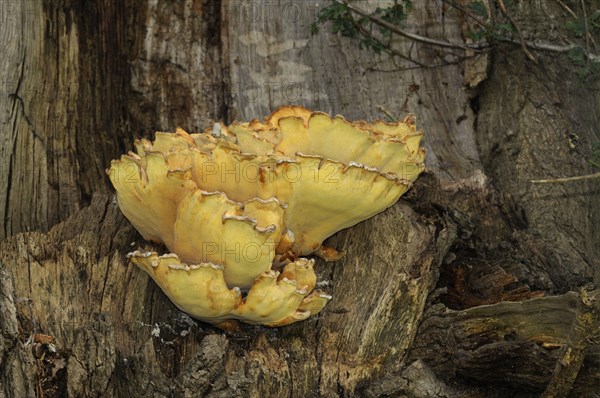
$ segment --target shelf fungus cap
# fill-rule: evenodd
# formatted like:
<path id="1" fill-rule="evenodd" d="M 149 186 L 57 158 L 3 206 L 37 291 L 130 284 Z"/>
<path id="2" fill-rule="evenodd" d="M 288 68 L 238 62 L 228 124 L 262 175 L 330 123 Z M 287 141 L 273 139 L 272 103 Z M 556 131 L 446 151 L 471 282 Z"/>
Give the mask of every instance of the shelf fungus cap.
<path id="1" fill-rule="evenodd" d="M 215 324 L 233 320 L 269 326 L 281 326 L 302 320 L 320 311 L 332 297 L 314 288 L 317 284 L 313 261 L 299 257 L 314 254 L 329 261 L 337 261 L 344 253 L 323 246 L 323 241 L 336 232 L 365 220 L 393 205 L 424 169 L 425 150 L 419 145 L 424 133 L 416 129 L 414 115 L 397 122 L 351 122 L 340 116 L 333 116 L 296 106 L 286 106 L 278 109 L 261 122 L 256 119 L 245 123 L 215 123 L 199 133 L 190 134 L 178 127 L 175 132 L 157 132 L 153 141 L 143 138 L 135 141 L 135 150 L 112 162 L 107 172 L 116 191 L 118 204 L 124 214 L 145 239 L 165 245 L 172 254 L 161 256 L 153 252 L 134 252 L 129 255 L 132 262 L 148 273 L 179 308 L 197 318 Z"/>
<path id="2" fill-rule="evenodd" d="M 306 287 L 299 288 L 298 281 L 280 276 L 279 272 L 270 270 L 260 274 L 253 282 L 245 298 L 238 287 L 229 288 L 225 282 L 224 267 L 210 263 L 190 265 L 183 263 L 176 254 L 159 255 L 154 252 L 145 252 L 135 251 L 127 255 L 131 262 L 146 271 L 178 308 L 197 319 L 217 325 L 229 319 L 234 319 L 247 323 L 274 327 L 286 325 L 304 319 L 321 311 L 331 297 L 325 295 L 320 300 L 317 295 Z M 307 269 L 305 264 L 311 264 L 312 260 L 300 259 L 298 266 L 313 274 L 304 278 L 317 280 L 311 265 Z"/>
<path id="3" fill-rule="evenodd" d="M 249 287 L 257 276 L 271 268 L 282 230 L 284 209 L 276 199 L 265 201 L 255 199 L 242 204 L 231 201 L 224 193 L 195 190 L 183 199 L 179 204 L 175 223 L 173 245 L 168 247 L 185 261 L 193 263 L 208 261 L 224 265 L 224 275 L 228 286 Z"/>
<path id="4" fill-rule="evenodd" d="M 288 205 L 286 227 L 296 236 L 292 251 L 298 255 L 307 255 L 319 251 L 324 240 L 340 230 L 356 224 L 384 210 L 395 203 L 424 169 L 425 150 L 419 146 L 423 133 L 416 130 L 414 115 L 410 115 L 400 122 L 393 123 L 380 121 L 369 123 L 362 121 L 352 123 L 340 116 L 331 117 L 324 113 L 310 111 L 303 107 L 286 106 L 278 109 L 261 123 L 255 121 L 248 123 L 234 124 L 230 131 L 241 151 L 258 157 L 277 156 L 292 160 L 285 173 L 278 171 L 283 167 L 275 167 L 275 175 L 285 175 L 291 183 L 291 189 L 278 189 L 285 193 L 279 198 Z"/>
<path id="5" fill-rule="evenodd" d="M 173 242 L 174 226 L 177 216 L 177 211 L 179 204 L 196 186 L 191 180 L 191 170 L 172 170 L 167 162 L 166 157 L 160 153 L 145 153 L 143 158 L 133 154 L 122 156 L 120 160 L 113 160 L 107 173 L 117 193 L 117 201 L 122 212 L 142 235 L 146 239 L 158 243 L 162 242 L 169 248 Z"/>
<path id="6" fill-rule="evenodd" d="M 229 288 L 225 282 L 222 266 L 211 263 L 203 263 L 192 265 L 183 264 L 178 256 L 173 254 L 168 254 L 161 256 L 154 252 L 148 252 L 144 253 L 136 251 L 128 254 L 130 261 L 137 266 L 147 272 L 174 304 L 183 311 L 199 319 L 208 321 L 225 317 L 233 311 L 242 301 L 242 296 L 239 288 Z"/>

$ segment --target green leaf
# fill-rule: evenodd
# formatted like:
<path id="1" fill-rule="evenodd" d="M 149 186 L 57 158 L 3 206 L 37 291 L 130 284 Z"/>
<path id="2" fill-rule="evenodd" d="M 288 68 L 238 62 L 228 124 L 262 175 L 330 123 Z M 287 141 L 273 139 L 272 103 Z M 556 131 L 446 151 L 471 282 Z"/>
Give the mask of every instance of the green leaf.
<path id="1" fill-rule="evenodd" d="M 386 28 L 382 27 L 378 27 L 379 31 L 383 37 L 383 38 L 388 39 L 391 37 L 392 33 L 392 31 Z"/>
<path id="2" fill-rule="evenodd" d="M 571 21 L 567 22 L 566 27 L 567 30 L 569 30 L 574 33 L 576 37 L 581 37 L 584 35 L 585 31 L 585 25 L 584 20 L 580 19 L 576 21 Z"/>
<path id="3" fill-rule="evenodd" d="M 597 21 L 595 20 L 600 20 L 600 9 L 598 9 L 594 11 L 588 18 L 589 21 L 592 22 Z"/>
<path id="4" fill-rule="evenodd" d="M 588 17 L 588 29 L 593 33 L 600 30 L 600 9 L 593 11 L 593 13 L 589 16 Z"/>
<path id="5" fill-rule="evenodd" d="M 498 24 L 494 26 L 494 29 L 501 31 L 513 32 L 514 30 L 514 28 L 512 24 L 508 23 L 503 23 L 505 24 Z"/>
<path id="6" fill-rule="evenodd" d="M 383 20 L 399 26 L 403 23 L 406 17 L 405 9 L 403 5 L 396 2 L 394 5 L 388 8 L 381 10 L 381 19 Z"/>
<path id="7" fill-rule="evenodd" d="M 310 34 L 312 35 L 316 35 L 319 31 L 319 26 L 318 22 L 314 21 L 316 22 L 311 23 L 310 26 Z"/>
<path id="8" fill-rule="evenodd" d="M 467 32 L 467 36 L 472 40 L 475 42 L 477 42 L 481 40 L 486 37 L 486 32 L 482 30 L 476 31 L 470 30 Z"/>
<path id="9" fill-rule="evenodd" d="M 482 1 L 474 1 L 469 4 L 469 6 L 474 14 L 483 18 L 486 19 L 488 18 L 488 14 L 487 9 Z"/>
<path id="10" fill-rule="evenodd" d="M 501 23 L 503 24 L 498 24 L 493 26 L 493 30 L 491 34 L 492 37 L 497 39 L 500 40 L 505 39 L 509 37 L 508 34 L 514 31 L 514 27 L 511 24 L 507 23 Z"/>
<path id="11" fill-rule="evenodd" d="M 575 47 L 569 51 L 569 57 L 573 63 L 577 65 L 582 66 L 586 64 L 586 56 L 584 51 L 582 47 Z"/>

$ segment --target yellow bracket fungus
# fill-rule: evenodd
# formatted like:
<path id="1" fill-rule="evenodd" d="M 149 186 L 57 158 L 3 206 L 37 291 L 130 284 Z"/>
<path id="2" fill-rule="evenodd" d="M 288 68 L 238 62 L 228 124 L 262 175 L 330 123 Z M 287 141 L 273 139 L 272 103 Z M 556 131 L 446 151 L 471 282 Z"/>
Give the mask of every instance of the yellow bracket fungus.
<path id="1" fill-rule="evenodd" d="M 321 244 L 325 239 L 340 230 L 356 224 L 392 206 L 423 170 L 425 152 L 420 143 L 423 133 L 416 130 L 412 115 L 397 123 L 359 121 L 352 123 L 339 116 L 334 117 L 297 106 L 286 106 L 278 109 L 262 122 L 234 123 L 227 126 L 218 123 L 201 133 L 190 134 L 178 128 L 175 133 L 157 132 L 154 141 L 143 139 L 135 141 L 136 153 L 130 153 L 112 162 L 107 172 L 116 190 L 119 208 L 145 239 L 165 244 L 171 253 L 160 256 L 156 253 L 136 251 L 128 255 L 132 263 L 147 272 L 178 308 L 196 318 L 217 325 L 224 325 L 231 320 L 267 326 L 282 326 L 302 320 L 321 311 L 331 297 L 316 289 L 317 278 L 313 268 L 315 261 L 299 257 L 314 254 L 333 262 L 344 254 Z"/>

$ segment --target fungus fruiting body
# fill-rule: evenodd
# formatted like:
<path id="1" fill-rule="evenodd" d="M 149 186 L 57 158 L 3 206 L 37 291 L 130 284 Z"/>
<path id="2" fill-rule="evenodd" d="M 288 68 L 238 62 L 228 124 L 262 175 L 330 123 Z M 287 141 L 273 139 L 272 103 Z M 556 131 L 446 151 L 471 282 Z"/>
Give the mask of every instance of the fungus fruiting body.
<path id="1" fill-rule="evenodd" d="M 165 245 L 171 253 L 163 255 L 137 251 L 129 254 L 131 262 L 147 272 L 178 308 L 196 318 L 217 325 L 229 320 L 268 326 L 282 326 L 304 319 L 321 311 L 331 297 L 316 288 L 314 261 L 300 257 L 315 254 L 330 260 L 338 259 L 341 253 L 321 245 L 325 239 L 338 231 L 367 219 L 393 205 L 423 170 L 425 151 L 419 145 L 423 133 L 416 130 L 412 115 L 400 122 L 349 122 L 340 116 L 334 117 L 295 106 L 286 106 L 278 109 L 262 122 L 234 123 L 228 126 L 217 124 L 201 133 L 190 134 L 178 128 L 174 133 L 157 132 L 154 141 L 143 139 L 135 141 L 136 154 L 131 152 L 112 162 L 107 172 L 115 188 L 120 209 L 145 239 Z"/>

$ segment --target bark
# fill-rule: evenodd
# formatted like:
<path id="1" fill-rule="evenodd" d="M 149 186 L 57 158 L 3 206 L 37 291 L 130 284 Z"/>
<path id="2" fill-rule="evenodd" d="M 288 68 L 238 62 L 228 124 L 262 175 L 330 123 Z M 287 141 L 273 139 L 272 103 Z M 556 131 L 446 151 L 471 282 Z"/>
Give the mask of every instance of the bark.
<path id="1" fill-rule="evenodd" d="M 126 148 L 131 138 L 125 119 L 123 102 L 127 100 L 126 89 L 129 77 L 125 54 L 127 36 L 124 20 L 126 14 L 110 2 L 90 2 L 78 5 L 68 1 L 51 2 L 37 1 L 5 2 L 2 7 L 3 22 L 0 26 L 4 55 L 0 63 L 4 75 L 0 107 L 2 114 L 0 141 L 0 218 L 3 224 L 0 239 L 21 231 L 47 229 L 89 203 L 94 192 L 107 191 L 104 169 L 116 152 Z"/>
<path id="2" fill-rule="evenodd" d="M 336 264 L 318 263 L 319 276 L 335 299 L 319 317 L 285 328 L 273 329 L 245 326 L 229 335 L 186 317 L 168 301 L 147 275 L 126 263 L 124 254 L 136 246 L 161 250 L 145 244 L 122 215 L 112 197 L 97 195 L 91 205 L 46 233 L 25 233 L 6 240 L 0 245 L 3 279 L 2 309 L 6 319 L 3 323 L 3 390 L 8 397 L 14 391 L 37 392 L 38 396 L 196 396 L 399 396 L 459 396 L 468 392 L 477 396 L 501 396 L 518 389 L 536 396 L 548 382 L 562 352 L 570 346 L 571 330 L 576 327 L 578 294 L 535 298 L 521 302 L 507 302 L 498 297 L 494 304 L 453 311 L 441 302 L 431 306 L 444 291 L 428 296 L 436 282 L 438 269 L 450 246 L 458 244 L 457 225 L 431 207 L 417 206 L 420 216 L 403 202 L 355 228 L 342 232 L 328 242 L 348 252 L 344 259 Z M 588 355 L 578 381 L 578 396 L 585 396 L 598 382 L 597 346 L 589 351 L 589 341 L 576 347 Z M 415 188 L 416 193 L 434 191 L 426 183 L 431 176 Z M 491 281 L 502 286 L 506 279 L 490 277 Z M 508 382 L 512 388 L 507 391 L 501 387 Z"/>
<path id="3" fill-rule="evenodd" d="M 0 248 L 3 270 L 12 277 L 6 279 L 14 294 L 9 290 L 3 298 L 9 314 L 18 313 L 20 330 L 10 324 L 2 334 L 8 336 L 19 353 L 33 355 L 35 360 L 30 369 L 37 377 L 32 380 L 14 378 L 4 387 L 7 393 L 15 382 L 32 392 L 58 388 L 52 394 L 68 392 L 69 396 L 92 396 L 102 393 L 121 396 L 146 396 L 150 394 L 185 395 L 185 391 L 203 391 L 218 396 L 244 395 L 261 396 L 279 395 L 312 396 L 317 391 L 326 396 L 335 396 L 340 390 L 352 394 L 360 383 L 374 375 L 397 369 L 413 338 L 428 294 L 435 282 L 435 270 L 453 237 L 451 228 L 436 229 L 429 223 L 421 223 L 407 205 L 400 204 L 367 222 L 361 229 L 350 230 L 337 237 L 338 247 L 350 251 L 346 259 L 335 265 L 319 264 L 320 279 L 326 282 L 328 290 L 339 299 L 327 309 L 330 316 L 314 319 L 286 328 L 271 330 L 259 327 L 247 327 L 229 336 L 192 320 L 177 310 L 143 272 L 125 263 L 124 254 L 142 240 L 121 215 L 113 198 L 97 195 L 91 205 L 46 234 L 27 233 L 5 240 Z M 375 251 L 367 235 L 381 243 Z M 374 261 L 380 265 L 376 268 L 365 267 Z M 147 388 L 139 391 L 138 383 Z"/>
<path id="4" fill-rule="evenodd" d="M 597 179 L 569 184 L 531 184 L 532 179 L 592 174 L 592 169 L 588 162 L 592 147 L 600 138 L 595 122 L 600 116 L 599 81 L 577 77 L 572 60 L 550 54 L 539 54 L 537 65 L 529 62 L 518 48 L 503 48 L 494 55 L 493 67 L 489 77 L 483 84 L 478 100 L 480 108 L 477 123 L 477 139 L 486 172 L 493 179 L 498 190 L 509 194 L 525 216 L 529 233 L 533 238 L 531 244 L 539 274 L 547 274 L 546 289 L 562 292 L 575 288 L 593 279 L 598 283 L 600 274 L 599 216 L 600 200 Z M 518 3 L 515 10 L 522 26 L 531 27 L 529 33 L 547 37 L 552 34 L 551 27 L 538 21 L 547 20 L 561 26 L 569 22 L 558 2 L 549 6 L 544 2 L 523 2 Z M 535 25 L 539 31 L 532 31 Z M 498 96 L 499 91 L 506 95 Z"/>
<path id="5" fill-rule="evenodd" d="M 312 37 L 308 29 L 320 6 L 299 1 L 274 2 L 189 0 L 180 2 L 36 1 L 3 3 L 0 31 L 4 46 L 0 136 L 0 326 L 0 397 L 36 396 L 280 396 L 533 397 L 538 395 L 592 397 L 599 379 L 596 292 L 579 291 L 600 281 L 597 179 L 566 185 L 534 186 L 530 179 L 590 173 L 586 158 L 598 137 L 599 82 L 573 76 L 568 58 L 535 52 L 539 64 L 531 64 L 518 46 L 499 46 L 488 56 L 441 68 L 401 70 L 386 56 L 359 49 L 354 41 L 323 31 Z M 139 247 L 165 251 L 144 241 L 120 213 L 104 173 L 109 161 L 130 149 L 133 138 L 180 126 L 193 132 L 205 128 L 211 120 L 249 120 L 288 102 L 355 118 L 383 118 L 378 106 L 399 116 L 412 111 L 426 134 L 428 171 L 399 203 L 378 216 L 331 238 L 328 244 L 348 252 L 339 263 L 317 263 L 319 278 L 334 299 L 319 317 L 278 330 L 246 326 L 228 334 L 182 315 L 143 272 L 127 264 L 124 254 Z M 435 38 L 462 43 L 467 23 L 463 15 L 435 0 L 417 2 L 407 29 Z M 568 18 L 558 2 L 512 1 L 509 10 L 529 39 L 549 40 L 562 34 Z M 395 44 L 426 64 L 438 61 L 436 48 L 403 41 Z M 359 2 L 361 7 L 374 7 L 375 2 Z M 575 10 L 579 2 L 563 2 Z"/>

